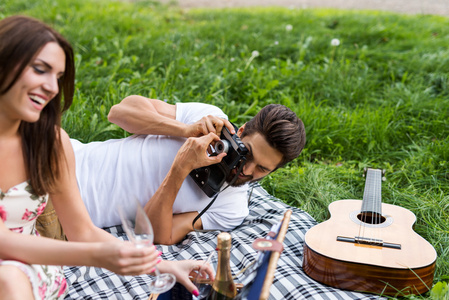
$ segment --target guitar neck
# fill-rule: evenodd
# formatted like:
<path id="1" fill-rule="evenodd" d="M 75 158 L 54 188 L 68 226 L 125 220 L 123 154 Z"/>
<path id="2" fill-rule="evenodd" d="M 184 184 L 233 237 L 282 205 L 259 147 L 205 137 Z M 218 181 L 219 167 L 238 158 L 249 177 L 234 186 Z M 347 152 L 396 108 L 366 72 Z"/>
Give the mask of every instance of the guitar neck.
<path id="1" fill-rule="evenodd" d="M 380 215 L 382 215 L 381 201 L 382 199 L 381 195 L 381 191 L 382 171 L 377 169 L 367 169 L 365 186 L 363 199 L 361 211 L 363 213 L 370 213 Z"/>

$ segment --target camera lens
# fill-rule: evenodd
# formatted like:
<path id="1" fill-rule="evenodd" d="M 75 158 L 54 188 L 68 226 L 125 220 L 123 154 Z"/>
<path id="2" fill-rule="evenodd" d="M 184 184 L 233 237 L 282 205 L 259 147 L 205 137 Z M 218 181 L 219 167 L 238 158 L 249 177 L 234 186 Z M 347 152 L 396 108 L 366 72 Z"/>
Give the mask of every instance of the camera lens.
<path id="1" fill-rule="evenodd" d="M 225 140 L 219 140 L 221 141 L 217 141 L 215 145 L 215 151 L 217 154 L 224 153 L 222 152 L 228 153 L 229 147 L 229 142 Z"/>

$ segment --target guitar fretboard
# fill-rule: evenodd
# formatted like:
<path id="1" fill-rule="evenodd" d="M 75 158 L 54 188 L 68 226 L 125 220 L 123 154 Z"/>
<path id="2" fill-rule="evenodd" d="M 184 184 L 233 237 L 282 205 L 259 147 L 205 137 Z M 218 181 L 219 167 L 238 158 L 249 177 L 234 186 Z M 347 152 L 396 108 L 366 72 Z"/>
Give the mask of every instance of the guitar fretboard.
<path id="1" fill-rule="evenodd" d="M 363 199 L 361 211 L 367 213 L 374 213 L 380 215 L 382 214 L 381 203 L 381 189 L 382 171 L 377 169 L 367 169 L 366 180 Z"/>

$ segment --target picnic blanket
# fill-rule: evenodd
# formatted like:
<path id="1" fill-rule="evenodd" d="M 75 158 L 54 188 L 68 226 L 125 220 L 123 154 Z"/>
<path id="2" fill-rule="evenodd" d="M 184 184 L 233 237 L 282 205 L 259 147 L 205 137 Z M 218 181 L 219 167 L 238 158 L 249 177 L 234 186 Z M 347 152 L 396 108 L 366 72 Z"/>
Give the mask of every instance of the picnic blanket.
<path id="1" fill-rule="evenodd" d="M 280 256 L 272 285 L 270 289 L 270 300 L 285 299 L 321 299 L 325 300 L 334 299 L 338 300 L 351 299 L 380 299 L 378 295 L 367 294 L 337 289 L 317 282 L 306 275 L 302 268 L 304 236 L 307 230 L 317 223 L 309 214 L 297 208 L 291 207 L 283 203 L 265 191 L 258 183 L 254 183 L 248 191 L 250 213 L 243 223 L 232 231 L 231 267 L 232 273 L 237 275 L 236 282 L 250 282 L 256 272 L 245 272 L 237 274 L 242 270 L 251 265 L 257 258 L 257 251 L 252 248 L 252 243 L 256 238 L 265 237 L 272 227 L 280 221 L 287 209 L 292 209 L 292 215 L 284 242 L 284 250 Z M 104 299 L 147 299 L 150 293 L 147 287 L 147 283 L 154 279 L 150 275 L 132 276 L 119 276 L 105 269 L 90 267 L 65 267 L 65 274 L 70 287 L 69 292 L 65 299 L 85 299 L 89 300 Z M 218 231 L 200 232 L 191 232 L 181 243 L 170 246 L 157 246 L 163 253 L 162 258 L 170 260 L 197 259 L 205 260 L 211 252 L 215 251 Z M 104 229 L 120 239 L 127 239 L 120 225 Z M 173 299 L 181 299 L 180 295 L 171 297 Z"/>

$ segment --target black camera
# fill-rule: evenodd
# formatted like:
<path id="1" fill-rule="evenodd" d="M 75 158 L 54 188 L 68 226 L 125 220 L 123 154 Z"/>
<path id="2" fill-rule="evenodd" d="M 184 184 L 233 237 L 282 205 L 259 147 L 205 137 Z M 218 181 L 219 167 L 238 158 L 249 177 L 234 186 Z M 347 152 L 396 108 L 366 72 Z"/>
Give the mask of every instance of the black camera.
<path id="1" fill-rule="evenodd" d="M 223 127 L 219 141 L 216 142 L 212 150 L 214 152 L 210 155 L 217 155 L 223 152 L 227 153 L 220 163 L 196 169 L 190 172 L 190 175 L 196 183 L 205 193 L 208 197 L 212 197 L 216 195 L 230 174 L 233 169 L 237 167 L 241 169 L 245 163 L 248 150 L 241 140 L 236 134 L 232 135 L 226 127 Z M 237 132 L 237 128 L 234 124 L 235 132 Z M 235 176 L 239 176 L 239 172 L 237 172 Z"/>

